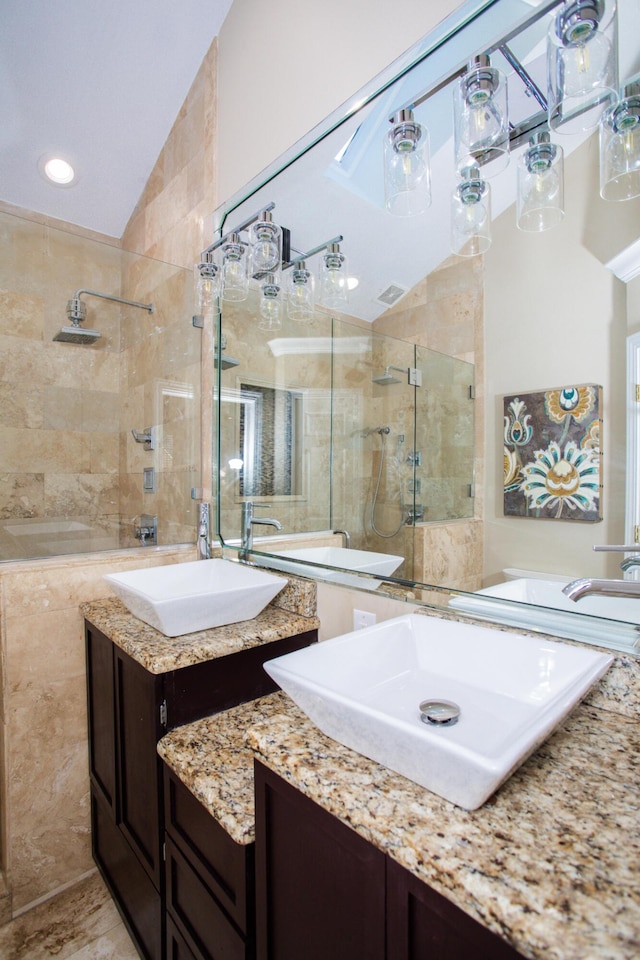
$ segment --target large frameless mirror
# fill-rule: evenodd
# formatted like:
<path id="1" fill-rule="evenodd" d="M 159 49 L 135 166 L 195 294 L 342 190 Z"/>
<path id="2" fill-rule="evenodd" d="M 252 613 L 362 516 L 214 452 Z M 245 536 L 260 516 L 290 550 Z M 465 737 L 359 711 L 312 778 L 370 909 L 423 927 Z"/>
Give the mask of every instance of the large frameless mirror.
<path id="1" fill-rule="evenodd" d="M 216 361 L 219 394 L 218 511 L 220 536 L 225 545 L 243 550 L 243 502 L 261 507 L 251 547 L 262 562 L 377 589 L 410 589 L 411 595 L 487 617 L 593 641 L 599 639 L 633 651 L 640 621 L 638 600 L 604 610 L 597 596 L 575 603 L 561 595 L 561 585 L 579 576 L 617 578 L 624 553 L 593 552 L 593 545 L 623 545 L 631 535 L 625 525 L 625 342 L 640 322 L 637 254 L 640 225 L 637 172 L 631 161 L 618 171 L 617 202 L 610 202 L 598 168 L 612 172 L 610 142 L 618 125 L 628 154 L 637 149 L 635 124 L 612 118 L 616 110 L 636 118 L 634 75 L 640 68 L 637 13 L 631 0 L 619 3 L 620 41 L 616 42 L 612 3 L 598 4 L 597 22 L 578 1 L 573 12 L 556 2 L 468 3 L 276 164 L 218 211 L 219 234 L 201 260 L 211 268 L 220 315 Z M 254 419 L 267 395 L 271 411 L 269 451 Z M 600 76 L 585 78 L 588 56 L 597 46 Z M 521 503 L 513 511 L 504 491 L 516 483 Z M 581 100 L 580 88 L 588 82 L 597 93 Z M 605 133 L 600 137 L 594 113 L 602 114 Z M 259 388 L 250 403 L 242 384 Z M 600 165 L 601 138 L 610 158 Z M 621 92 L 614 79 L 617 48 Z M 525 484 L 534 466 L 539 480 Z"/>

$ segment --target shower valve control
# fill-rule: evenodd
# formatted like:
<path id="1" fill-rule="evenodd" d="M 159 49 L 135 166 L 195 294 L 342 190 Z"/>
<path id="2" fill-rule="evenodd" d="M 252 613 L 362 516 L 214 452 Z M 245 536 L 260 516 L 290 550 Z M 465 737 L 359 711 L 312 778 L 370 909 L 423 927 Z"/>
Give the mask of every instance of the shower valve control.
<path id="1" fill-rule="evenodd" d="M 145 445 L 145 450 L 150 451 L 154 450 L 156 445 L 155 429 L 153 427 L 149 427 L 140 432 L 134 429 L 131 432 L 136 443 L 140 443 Z"/>

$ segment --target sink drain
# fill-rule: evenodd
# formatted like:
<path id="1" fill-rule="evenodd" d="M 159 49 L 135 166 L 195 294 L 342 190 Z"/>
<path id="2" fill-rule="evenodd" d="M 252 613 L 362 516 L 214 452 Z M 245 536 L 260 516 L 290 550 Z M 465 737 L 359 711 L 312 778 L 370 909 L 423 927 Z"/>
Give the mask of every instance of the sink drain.
<path id="1" fill-rule="evenodd" d="M 420 718 L 424 723 L 439 726 L 449 726 L 457 723 L 461 711 L 459 706 L 452 701 L 436 699 L 422 701 L 419 706 L 420 712 Z"/>

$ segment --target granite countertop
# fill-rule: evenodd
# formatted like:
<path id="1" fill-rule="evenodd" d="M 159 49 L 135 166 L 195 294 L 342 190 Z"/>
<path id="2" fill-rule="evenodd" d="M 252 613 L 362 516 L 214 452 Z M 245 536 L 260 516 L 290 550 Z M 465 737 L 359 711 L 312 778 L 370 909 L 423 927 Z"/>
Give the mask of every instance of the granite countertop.
<path id="1" fill-rule="evenodd" d="M 167 637 L 129 612 L 118 598 L 113 597 L 80 604 L 82 615 L 118 646 L 151 673 L 160 674 L 217 658 L 319 628 L 320 622 L 316 616 L 316 583 L 289 577 L 289 582 L 276 599 L 254 619 L 172 638 Z"/>
<path id="2" fill-rule="evenodd" d="M 515 947 L 526 958 L 542 960 L 636 960 L 640 954 L 640 732 L 636 718 L 593 706 L 599 698 L 595 691 L 483 807 L 470 813 L 324 736 L 283 693 L 277 693 L 173 731 L 161 740 L 158 752 L 238 843 L 254 840 L 253 755 L 278 774 Z"/>

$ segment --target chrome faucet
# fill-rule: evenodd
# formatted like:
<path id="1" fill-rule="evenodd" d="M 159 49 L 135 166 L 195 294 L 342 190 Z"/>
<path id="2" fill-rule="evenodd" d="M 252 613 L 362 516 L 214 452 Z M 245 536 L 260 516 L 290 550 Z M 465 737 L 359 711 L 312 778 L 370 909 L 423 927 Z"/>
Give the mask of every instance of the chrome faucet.
<path id="1" fill-rule="evenodd" d="M 346 549 L 350 549 L 350 536 L 347 530 L 340 529 L 336 529 L 331 532 L 335 535 L 341 535 L 344 539 L 344 545 Z"/>
<path id="2" fill-rule="evenodd" d="M 569 599 L 575 602 L 586 596 L 593 594 L 616 597 L 640 598 L 640 581 L 615 580 L 583 578 L 572 581 L 565 586 L 562 591 Z"/>
<path id="3" fill-rule="evenodd" d="M 198 517 L 197 548 L 197 558 L 200 560 L 211 558 L 211 548 L 209 532 L 210 530 L 210 508 L 209 503 L 205 502 L 198 503 Z"/>
<path id="4" fill-rule="evenodd" d="M 621 569 L 626 572 L 636 566 L 640 566 L 640 554 L 635 554 L 635 555 L 625 558 L 620 564 Z"/>
<path id="5" fill-rule="evenodd" d="M 282 525 L 278 520 L 271 518 L 260 518 L 254 517 L 254 507 L 256 506 L 253 501 L 244 501 L 242 504 L 242 511 L 241 548 L 240 555 L 241 559 L 247 559 L 253 548 L 253 526 L 257 524 L 271 526 L 278 530 L 282 530 Z"/>

